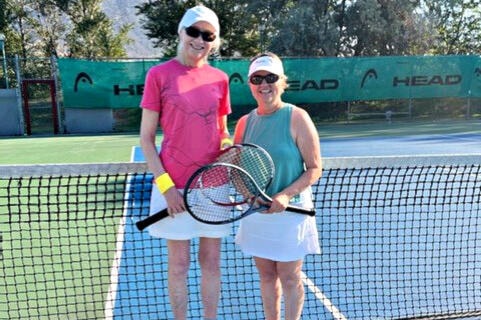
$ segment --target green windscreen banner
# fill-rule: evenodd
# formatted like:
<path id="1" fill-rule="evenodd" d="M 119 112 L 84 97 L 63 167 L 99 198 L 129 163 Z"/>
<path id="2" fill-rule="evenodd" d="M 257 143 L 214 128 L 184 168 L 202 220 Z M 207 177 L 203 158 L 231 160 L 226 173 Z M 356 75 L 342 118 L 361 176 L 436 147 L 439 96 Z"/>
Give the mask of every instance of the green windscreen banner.
<path id="1" fill-rule="evenodd" d="M 283 100 L 296 104 L 343 101 L 456 97 L 465 98 L 472 97 L 481 99 L 481 56 L 390 56 L 388 57 L 322 58 L 284 58 L 283 60 L 289 86 L 283 96 Z M 63 58 L 58 60 L 65 108 L 121 108 L 138 107 L 142 96 L 145 77 L 150 67 L 163 62 L 162 60 L 95 61 Z M 230 79 L 231 101 L 233 106 L 255 105 L 249 89 L 247 79 L 248 59 L 236 59 L 234 60 L 213 60 L 210 64 L 226 72 Z"/>

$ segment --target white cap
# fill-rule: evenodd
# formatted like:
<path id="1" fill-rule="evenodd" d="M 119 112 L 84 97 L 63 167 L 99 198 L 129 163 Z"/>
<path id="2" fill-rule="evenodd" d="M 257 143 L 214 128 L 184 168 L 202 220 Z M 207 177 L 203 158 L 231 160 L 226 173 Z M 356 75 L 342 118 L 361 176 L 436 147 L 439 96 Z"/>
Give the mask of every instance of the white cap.
<path id="1" fill-rule="evenodd" d="M 279 76 L 284 75 L 284 71 L 282 63 L 280 60 L 269 56 L 261 56 L 253 61 L 250 65 L 249 69 L 248 76 L 249 77 L 254 73 L 258 71 L 267 71 L 271 73 L 275 74 Z"/>
<path id="2" fill-rule="evenodd" d="M 219 36 L 220 28 L 219 21 L 217 15 L 210 9 L 201 5 L 199 5 L 194 7 L 187 10 L 183 16 L 179 24 L 178 29 L 179 34 L 183 28 L 189 27 L 199 21 L 204 21 L 212 25 L 215 30 L 215 34 Z"/>

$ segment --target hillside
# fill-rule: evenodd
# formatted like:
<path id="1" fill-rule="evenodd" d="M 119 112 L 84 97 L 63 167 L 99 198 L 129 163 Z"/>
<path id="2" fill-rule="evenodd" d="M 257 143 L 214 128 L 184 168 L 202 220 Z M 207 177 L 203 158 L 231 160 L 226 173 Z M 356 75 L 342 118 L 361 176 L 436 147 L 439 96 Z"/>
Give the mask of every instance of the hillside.
<path id="1" fill-rule="evenodd" d="M 158 48 L 154 48 L 152 42 L 144 35 L 144 30 L 141 26 L 141 17 L 136 15 L 137 9 L 136 11 L 135 6 L 144 2 L 143 0 L 103 0 L 103 11 L 114 21 L 114 27 L 124 24 L 131 23 L 134 25 L 132 30 L 130 31 L 129 36 L 134 42 L 126 48 L 129 58 L 145 58 L 160 57 L 160 51 Z"/>

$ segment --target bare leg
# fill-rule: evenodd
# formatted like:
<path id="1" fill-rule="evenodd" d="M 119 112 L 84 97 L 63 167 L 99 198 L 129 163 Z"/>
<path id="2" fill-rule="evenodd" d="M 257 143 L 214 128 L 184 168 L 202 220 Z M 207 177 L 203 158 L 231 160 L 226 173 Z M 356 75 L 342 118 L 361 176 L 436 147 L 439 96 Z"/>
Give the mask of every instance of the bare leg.
<path id="1" fill-rule="evenodd" d="M 221 238 L 200 238 L 199 251 L 199 261 L 202 273 L 201 288 L 201 292 L 204 309 L 204 319 L 216 319 L 217 313 L 217 309 L 220 296 L 220 289 L 221 285 L 220 274 L 220 250 Z"/>
<path id="2" fill-rule="evenodd" d="M 300 319 L 302 313 L 304 301 L 304 286 L 301 278 L 302 260 L 290 262 L 277 262 L 277 268 L 284 295 L 285 311 L 285 320 L 296 320 Z"/>
<path id="3" fill-rule="evenodd" d="M 280 310 L 281 298 L 282 292 L 279 279 L 277 272 L 276 262 L 271 260 L 255 257 L 255 262 L 259 273 L 260 279 L 260 286 L 265 317 L 266 320 L 280 320 Z"/>
<path id="4" fill-rule="evenodd" d="M 175 320 L 186 320 L 188 299 L 187 276 L 190 265 L 190 240 L 167 240 L 168 248 L 168 282 L 170 303 Z"/>

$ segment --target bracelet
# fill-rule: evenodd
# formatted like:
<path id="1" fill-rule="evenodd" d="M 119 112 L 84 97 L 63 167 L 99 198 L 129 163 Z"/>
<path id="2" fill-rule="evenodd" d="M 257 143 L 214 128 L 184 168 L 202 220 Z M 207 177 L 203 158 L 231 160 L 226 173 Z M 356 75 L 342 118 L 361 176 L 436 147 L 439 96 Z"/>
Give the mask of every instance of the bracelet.
<path id="1" fill-rule="evenodd" d="M 176 186 L 175 185 L 168 173 L 163 173 L 155 179 L 157 186 L 161 193 L 163 194 L 172 187 Z"/>
<path id="2" fill-rule="evenodd" d="M 220 146 L 221 144 L 221 148 L 226 144 L 230 145 L 234 144 L 233 143 L 232 139 L 228 138 L 223 138 L 221 141 Z"/>

